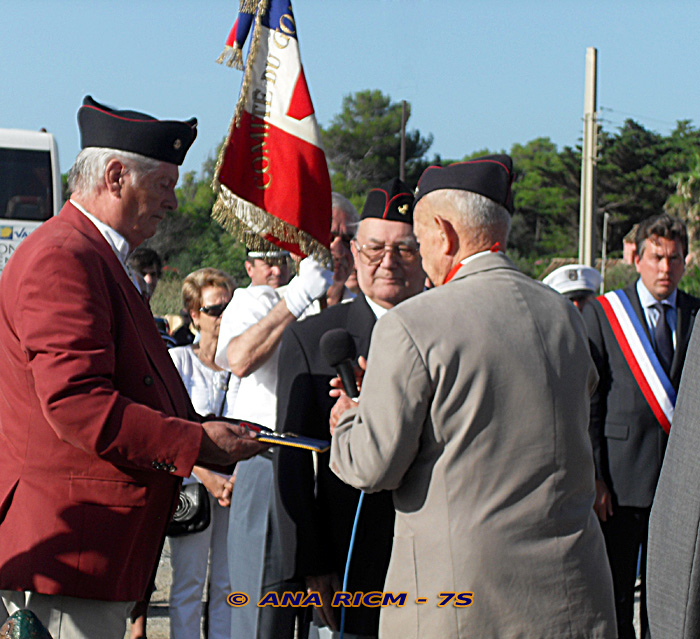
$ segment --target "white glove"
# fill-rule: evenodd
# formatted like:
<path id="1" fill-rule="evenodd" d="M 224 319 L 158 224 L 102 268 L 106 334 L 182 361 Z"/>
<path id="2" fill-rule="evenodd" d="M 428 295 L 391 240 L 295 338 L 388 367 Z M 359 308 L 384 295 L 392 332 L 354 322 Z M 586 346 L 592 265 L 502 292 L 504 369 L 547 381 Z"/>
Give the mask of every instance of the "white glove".
<path id="1" fill-rule="evenodd" d="M 333 271 L 325 268 L 312 257 L 308 257 L 300 262 L 298 275 L 287 286 L 284 297 L 288 309 L 296 318 L 301 315 L 310 303 L 324 295 L 332 283 L 333 279 Z"/>

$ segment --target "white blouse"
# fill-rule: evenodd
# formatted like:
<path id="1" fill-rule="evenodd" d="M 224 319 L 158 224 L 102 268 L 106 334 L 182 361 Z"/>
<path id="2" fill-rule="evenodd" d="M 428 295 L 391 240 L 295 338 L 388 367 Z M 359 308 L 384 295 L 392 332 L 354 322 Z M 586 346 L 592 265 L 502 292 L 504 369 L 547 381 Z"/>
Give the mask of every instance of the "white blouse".
<path id="1" fill-rule="evenodd" d="M 170 348 L 169 353 L 183 381 L 196 412 L 201 415 L 215 414 L 231 417 L 230 410 L 234 405 L 238 389 L 239 379 L 226 371 L 216 371 L 204 365 L 195 353 L 192 345 Z M 226 391 L 226 380 L 230 375 L 230 380 Z M 190 483 L 186 479 L 183 483 Z M 221 410 L 223 401 L 223 412 Z"/>

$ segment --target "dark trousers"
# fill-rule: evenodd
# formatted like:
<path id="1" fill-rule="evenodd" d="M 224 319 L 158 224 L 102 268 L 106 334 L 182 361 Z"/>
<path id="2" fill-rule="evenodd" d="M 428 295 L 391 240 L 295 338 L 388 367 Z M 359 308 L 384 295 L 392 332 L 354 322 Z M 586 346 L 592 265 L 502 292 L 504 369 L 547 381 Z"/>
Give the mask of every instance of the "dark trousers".
<path id="1" fill-rule="evenodd" d="M 278 607 L 266 606 L 259 609 L 259 632 L 258 636 L 262 639 L 277 639 L 281 637 L 290 638 L 295 637 L 302 639 L 308 637 L 309 615 L 307 609 L 290 606 Z M 283 593 L 305 591 L 305 584 L 297 582 L 286 581 L 263 587 L 263 596 L 271 592 L 276 592 L 281 600 Z"/>
<path id="2" fill-rule="evenodd" d="M 613 516 L 601 524 L 612 574 L 619 639 L 636 639 L 633 623 L 634 603 L 634 590 L 637 574 L 637 565 L 641 547 L 641 562 L 640 566 L 641 580 L 640 623 L 642 639 L 649 639 L 649 631 L 646 606 L 646 554 L 650 508 L 639 508 L 615 506 Z"/>

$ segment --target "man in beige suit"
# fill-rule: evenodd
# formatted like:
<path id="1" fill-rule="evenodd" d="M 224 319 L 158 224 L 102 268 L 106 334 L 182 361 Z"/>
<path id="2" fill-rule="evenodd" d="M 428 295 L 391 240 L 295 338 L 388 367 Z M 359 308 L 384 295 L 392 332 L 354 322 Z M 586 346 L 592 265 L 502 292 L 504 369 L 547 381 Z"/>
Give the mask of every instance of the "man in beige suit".
<path id="1" fill-rule="evenodd" d="M 425 171 L 418 185 L 414 218 L 424 269 L 437 287 L 403 303 L 376 322 L 358 406 L 342 395 L 333 411 L 340 420 L 333 437 L 331 467 L 342 480 L 366 492 L 393 489 L 396 518 L 394 546 L 384 591 L 408 593 L 404 608 L 388 605 L 381 612 L 380 637 L 516 638 L 614 638 L 616 631 L 611 579 L 600 528 L 592 508 L 595 496 L 593 458 L 587 431 L 590 393 L 598 382 L 580 313 L 561 295 L 521 274 L 503 252 L 510 224 L 512 161 L 501 154 Z"/>

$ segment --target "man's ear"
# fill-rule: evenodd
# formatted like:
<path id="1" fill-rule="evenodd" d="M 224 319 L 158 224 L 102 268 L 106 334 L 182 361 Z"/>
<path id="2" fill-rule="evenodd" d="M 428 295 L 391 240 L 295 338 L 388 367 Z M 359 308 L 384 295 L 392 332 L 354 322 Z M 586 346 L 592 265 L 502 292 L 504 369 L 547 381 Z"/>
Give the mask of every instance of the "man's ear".
<path id="1" fill-rule="evenodd" d="M 253 266 L 253 264 L 248 260 L 246 260 L 244 264 L 246 272 L 249 278 L 252 278 Z"/>
<path id="2" fill-rule="evenodd" d="M 121 189 L 122 189 L 125 172 L 125 166 L 116 158 L 109 161 L 105 170 L 105 184 L 108 192 L 116 197 L 121 197 Z"/>
<path id="3" fill-rule="evenodd" d="M 443 254 L 452 257 L 458 254 L 460 244 L 458 235 L 452 223 L 449 219 L 435 215 L 434 220 L 438 228 L 441 241 L 442 250 Z"/>

